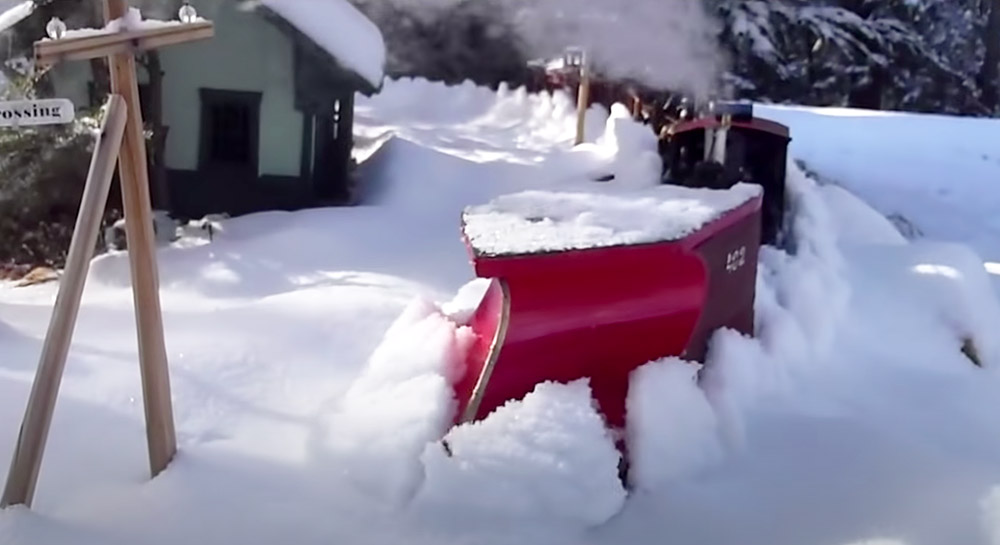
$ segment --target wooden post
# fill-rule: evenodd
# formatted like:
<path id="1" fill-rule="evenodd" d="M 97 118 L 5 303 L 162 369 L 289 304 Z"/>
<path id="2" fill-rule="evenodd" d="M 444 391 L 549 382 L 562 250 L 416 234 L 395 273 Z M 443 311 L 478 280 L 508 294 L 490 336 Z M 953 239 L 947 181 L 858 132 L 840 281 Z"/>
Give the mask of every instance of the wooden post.
<path id="1" fill-rule="evenodd" d="M 95 153 L 65 272 L 25 418 L 0 507 L 31 503 L 42 454 L 75 319 L 116 159 L 121 181 L 144 401 L 150 469 L 154 477 L 167 467 L 177 450 L 162 320 L 146 154 L 136 72 L 135 56 L 138 52 L 213 37 L 214 27 L 209 21 L 168 24 L 112 31 L 108 29 L 75 37 L 36 41 L 34 45 L 36 66 L 42 67 L 69 60 L 85 60 L 108 56 L 112 95 L 104 135 Z M 104 0 L 104 16 L 106 24 L 126 16 L 127 4 L 122 0 Z"/>
<path id="2" fill-rule="evenodd" d="M 590 77 L 586 55 L 581 59 L 577 103 L 577 120 L 576 135 L 574 144 L 577 145 L 583 143 L 585 136 L 585 117 L 590 99 Z"/>
<path id="3" fill-rule="evenodd" d="M 130 265 L 146 423 L 147 440 L 151 475 L 155 477 L 169 464 L 176 451 L 176 439 L 172 411 L 171 392 L 159 294 L 159 284 L 145 142 L 144 140 L 134 53 L 115 53 L 108 58 L 112 93 L 123 96 L 128 112 L 127 123 L 119 159 L 119 172 L 121 183 L 128 252 Z M 124 0 L 104 0 L 105 23 L 125 16 L 127 8 Z"/>
<path id="4" fill-rule="evenodd" d="M 120 96 L 112 94 L 93 155 L 66 263 L 39 362 L 2 498 L 0 498 L 0 508 L 18 504 L 31 505 L 46 441 L 91 259 L 93 255 L 110 186 L 126 123 L 127 113 L 124 100 Z"/>

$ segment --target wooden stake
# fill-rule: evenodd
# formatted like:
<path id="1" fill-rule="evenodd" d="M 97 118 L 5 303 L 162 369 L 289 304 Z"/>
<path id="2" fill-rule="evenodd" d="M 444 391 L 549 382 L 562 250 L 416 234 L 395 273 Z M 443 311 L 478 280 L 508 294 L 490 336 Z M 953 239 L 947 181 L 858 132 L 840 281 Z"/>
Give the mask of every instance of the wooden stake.
<path id="1" fill-rule="evenodd" d="M 588 107 L 590 92 L 590 75 L 588 70 L 586 57 L 584 57 L 581 62 L 577 104 L 577 123 L 575 145 L 583 143 L 585 135 L 585 117 Z"/>
<path id="2" fill-rule="evenodd" d="M 159 294 L 159 284 L 145 145 L 134 56 L 130 53 L 118 53 L 108 58 L 112 93 L 122 95 L 128 110 L 127 123 L 119 163 L 127 243 L 132 283 L 145 414 L 150 470 L 153 478 L 168 466 L 176 452 L 176 440 L 172 409 L 171 392 Z M 105 23 L 125 16 L 127 7 L 124 0 L 104 0 Z"/>
<path id="3" fill-rule="evenodd" d="M 137 332 L 150 468 L 153 478 L 168 466 L 177 450 L 159 292 L 156 250 L 145 144 L 137 81 L 135 54 L 147 49 L 211 38 L 215 28 L 210 22 L 200 22 L 103 33 L 97 36 L 36 41 L 34 45 L 37 63 L 46 66 L 65 60 L 85 60 L 107 55 L 112 93 L 101 139 L 95 151 L 63 279 L 15 453 L 0 507 L 31 502 L 50 421 L 86 276 L 92 256 L 116 158 L 120 172 Z M 103 0 L 105 24 L 124 17 L 128 11 L 125 0 Z"/>
<path id="4" fill-rule="evenodd" d="M 127 112 L 124 100 L 119 95 L 111 95 L 107 110 L 93 155 L 66 263 L 22 424 L 3 495 L 0 499 L 0 508 L 20 504 L 31 505 L 45 446 L 86 280 L 96 244 L 118 153 L 120 149 L 126 124 Z"/>

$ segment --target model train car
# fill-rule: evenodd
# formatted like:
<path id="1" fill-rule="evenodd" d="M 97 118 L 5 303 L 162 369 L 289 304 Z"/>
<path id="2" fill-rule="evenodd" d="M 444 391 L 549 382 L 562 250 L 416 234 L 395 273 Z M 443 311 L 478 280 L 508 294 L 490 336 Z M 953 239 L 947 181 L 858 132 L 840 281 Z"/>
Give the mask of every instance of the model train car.
<path id="1" fill-rule="evenodd" d="M 663 182 L 690 187 L 725 189 L 741 182 L 759 184 L 765 189 L 762 216 L 762 243 L 776 245 L 782 244 L 785 209 L 785 183 L 788 146 L 791 140 L 788 127 L 772 120 L 756 117 L 752 104 L 717 102 L 709 105 L 704 113 L 696 116 L 682 114 L 679 120 L 662 128 L 660 136 L 660 154 L 663 159 Z"/>
<path id="2" fill-rule="evenodd" d="M 760 184 L 765 190 L 762 233 L 762 243 L 776 245 L 782 244 L 785 209 L 785 179 L 788 146 L 791 140 L 788 127 L 772 120 L 755 116 L 753 104 L 734 102 L 710 102 L 703 107 L 671 90 L 655 89 L 637 82 L 607 77 L 592 70 L 589 80 L 588 106 L 599 104 L 609 109 L 615 103 L 626 104 L 635 120 L 646 124 L 660 137 L 660 154 L 664 163 L 663 182 L 691 187 L 728 188 L 739 182 Z M 561 58 L 535 65 L 540 88 L 550 92 L 562 90 L 577 100 L 583 59 L 580 52 L 570 48 Z"/>

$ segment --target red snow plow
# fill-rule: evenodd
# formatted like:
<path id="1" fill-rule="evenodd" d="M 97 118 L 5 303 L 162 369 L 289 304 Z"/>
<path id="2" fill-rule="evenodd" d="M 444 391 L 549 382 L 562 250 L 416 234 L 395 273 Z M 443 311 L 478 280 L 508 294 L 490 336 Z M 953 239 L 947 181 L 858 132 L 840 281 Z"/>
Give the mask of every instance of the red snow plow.
<path id="1" fill-rule="evenodd" d="M 766 184 L 726 183 L 729 164 L 724 153 L 714 152 L 713 132 L 731 127 L 729 119 L 716 125 L 705 119 L 680 125 L 667 149 L 686 159 L 692 151 L 702 152 L 702 161 L 690 165 L 678 159 L 665 166 L 672 184 L 663 185 L 665 199 L 686 200 L 681 209 L 712 208 L 714 214 L 680 234 L 647 241 L 541 251 L 496 250 L 477 238 L 479 217 L 466 211 L 461 227 L 477 277 L 492 280 L 469 324 L 477 336 L 460 379 L 453 385 L 458 402 L 455 424 L 481 420 L 508 401 L 521 399 L 543 381 L 567 382 L 588 377 L 594 398 L 610 429 L 623 430 L 626 420 L 626 401 L 630 373 L 643 364 L 672 355 L 703 363 L 710 335 L 719 328 L 731 328 L 751 336 L 754 332 L 754 303 L 758 252 L 762 238 L 763 212 L 770 197 L 768 187 L 784 187 L 784 145 L 773 146 L 771 156 L 762 159 L 733 154 L 730 159 L 755 160 L 774 166 L 781 162 L 781 183 L 760 178 Z M 508 223 L 508 229 L 490 231 L 491 240 L 526 236 Z M 559 222 L 538 211 L 527 223 Z M 712 172 L 709 188 L 690 186 L 706 177 L 702 170 Z M 737 149 L 739 136 L 730 138 L 723 148 Z M 698 164 L 708 161 L 722 165 L 722 172 Z M 752 135 L 756 129 L 748 126 L 742 134 Z M 624 440 L 618 446 L 625 455 Z"/>

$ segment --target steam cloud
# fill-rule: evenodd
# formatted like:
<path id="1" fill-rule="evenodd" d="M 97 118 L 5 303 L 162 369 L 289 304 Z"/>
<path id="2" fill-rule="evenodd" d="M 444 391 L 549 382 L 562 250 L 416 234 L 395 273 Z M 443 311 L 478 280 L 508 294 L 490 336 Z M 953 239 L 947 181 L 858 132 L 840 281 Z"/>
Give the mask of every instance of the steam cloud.
<path id="1" fill-rule="evenodd" d="M 680 89 L 702 98 L 715 90 L 722 65 L 717 49 L 715 22 L 705 11 L 700 0 L 506 0 L 517 9 L 509 9 L 514 24 L 535 55 L 547 57 L 558 54 L 567 46 L 576 45 L 584 48 L 591 60 L 600 71 L 612 77 L 631 78 L 652 86 Z"/>
<path id="2" fill-rule="evenodd" d="M 532 58 L 550 58 L 561 55 L 568 46 L 584 47 L 593 66 L 608 77 L 632 79 L 654 87 L 680 90 L 702 98 L 717 91 L 724 64 L 717 45 L 717 22 L 706 11 L 701 0 L 353 0 L 364 7 L 366 12 L 378 14 L 380 5 L 389 5 L 425 21 L 439 18 L 450 9 L 475 1 L 477 12 L 490 18 L 497 26 L 512 28 Z M 391 36 L 392 28 L 384 28 L 384 32 Z"/>

